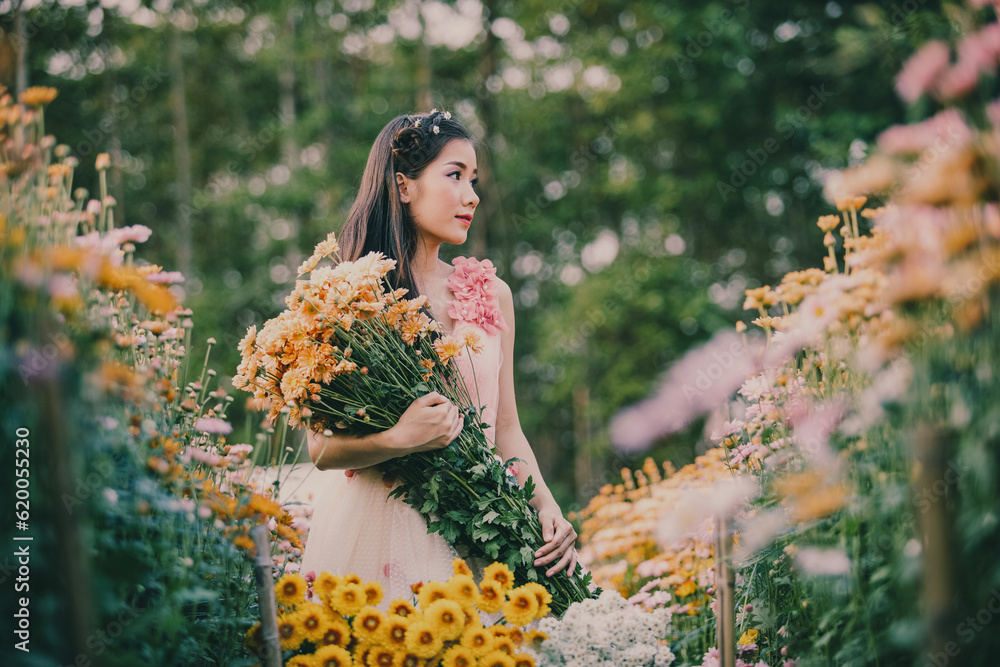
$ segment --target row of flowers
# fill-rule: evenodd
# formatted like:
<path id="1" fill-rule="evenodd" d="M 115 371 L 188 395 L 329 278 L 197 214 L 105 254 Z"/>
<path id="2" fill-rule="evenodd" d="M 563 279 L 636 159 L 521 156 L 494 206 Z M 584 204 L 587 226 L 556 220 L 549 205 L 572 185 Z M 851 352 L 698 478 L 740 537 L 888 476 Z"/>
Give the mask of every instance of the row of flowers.
<path id="1" fill-rule="evenodd" d="M 19 105 L 0 89 L 0 239 L 2 299 L 0 307 L 5 419 L 35 415 L 24 428 L 52 436 L 34 438 L 33 474 L 46 483 L 68 477 L 67 487 L 47 498 L 32 497 L 34 515 L 53 518 L 58 532 L 38 534 L 35 540 L 84 543 L 85 568 L 51 561 L 51 571 L 81 572 L 80 579 L 68 583 L 79 593 L 78 614 L 62 618 L 84 636 L 118 617 L 124 604 L 144 609 L 142 623 L 129 626 L 105 655 L 112 665 L 140 658 L 161 664 L 236 663 L 247 659 L 238 642 L 257 609 L 251 561 L 245 556 L 256 549 L 248 533 L 253 526 L 267 522 L 279 561 L 300 554 L 304 519 L 277 501 L 277 487 L 267 484 L 254 460 L 257 450 L 281 444 L 286 415 L 259 434 L 254 445 L 231 443 L 227 411 L 234 400 L 220 383 L 207 354 L 201 366 L 191 358 L 193 314 L 179 303 L 172 286 L 185 280 L 182 275 L 138 260 L 135 246 L 148 240 L 152 231 L 140 225 L 121 227 L 115 225 L 115 203 L 107 188 L 108 154 L 97 155 L 98 197 L 73 182 L 78 160 L 44 131 L 44 107 L 58 96 L 55 89 L 35 88 L 22 92 Z M 63 632 L 59 621 L 52 624 L 52 638 L 40 652 L 67 663 L 66 655 L 98 656 L 98 646 L 69 644 L 74 632 Z M 39 599 L 53 598 L 52 608 L 65 608 L 65 590 L 40 584 Z M 38 392 L 51 392 L 43 405 L 57 411 L 51 415 L 38 413 Z M 61 553 L 54 545 L 39 545 L 40 553 Z M 65 432 L 47 430 L 54 421 L 65 425 Z"/>
<path id="2" fill-rule="evenodd" d="M 716 627 L 731 615 L 736 628 L 735 664 L 794 665 L 797 657 L 815 664 L 910 664 L 927 656 L 941 665 L 950 642 L 962 649 L 962 664 L 989 663 L 999 642 L 979 634 L 969 640 L 961 624 L 941 625 L 936 619 L 971 617 L 988 602 L 984 584 L 999 573 L 991 552 L 999 537 L 991 518 L 999 510 L 994 402 L 1000 393 L 995 372 L 1000 244 L 1000 118 L 995 100 L 978 101 L 976 92 L 995 84 L 998 25 L 994 13 L 977 4 L 958 10 L 968 26 L 986 17 L 987 25 L 959 36 L 955 51 L 942 39 L 929 43 L 907 64 L 897 84 L 905 101 L 951 105 L 924 122 L 890 128 L 877 139 L 878 150 L 862 165 L 831 176 L 826 192 L 839 211 L 818 219 L 825 255 L 822 267 L 790 272 L 776 285 L 747 289 L 744 306 L 753 318 L 689 354 L 670 371 L 655 397 L 620 414 L 610 429 L 620 448 L 635 451 L 708 413 L 708 450 L 695 464 L 663 477 L 650 460 L 639 471 L 624 470 L 621 485 L 609 486 L 582 511 L 585 562 L 592 566 L 597 584 L 617 587 L 635 606 L 672 609 L 671 641 L 680 663 L 715 667 L 723 656 L 715 645 Z M 736 581 L 734 607 L 720 610 L 713 570 L 717 527 L 733 530 L 722 537 Z M 868 209 L 869 197 L 886 204 Z"/>
<path id="3" fill-rule="evenodd" d="M 279 605 L 278 634 L 285 665 L 296 667 L 344 667 L 348 665 L 474 667 L 520 667 L 611 664 L 632 667 L 667 667 L 675 659 L 666 641 L 661 639 L 671 615 L 665 608 L 650 613 L 630 605 L 614 591 L 571 605 L 561 620 L 551 615 L 552 596 L 538 582 L 515 586 L 514 572 L 500 562 L 486 566 L 479 584 L 463 559 L 455 559 L 450 580 L 414 583 L 412 599 L 383 600 L 383 590 L 379 582 L 363 582 L 354 575 L 313 574 L 286 574 L 274 586 Z M 256 650 L 262 646 L 261 625 L 257 624 L 247 632 L 246 645 Z"/>

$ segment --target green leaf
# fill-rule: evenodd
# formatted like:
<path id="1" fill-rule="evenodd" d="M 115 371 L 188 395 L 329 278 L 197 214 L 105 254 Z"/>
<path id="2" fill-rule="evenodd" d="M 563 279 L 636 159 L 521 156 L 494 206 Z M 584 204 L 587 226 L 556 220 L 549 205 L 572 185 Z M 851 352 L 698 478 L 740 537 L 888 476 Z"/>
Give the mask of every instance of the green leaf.
<path id="1" fill-rule="evenodd" d="M 501 515 L 496 512 L 491 510 L 482 517 L 482 521 L 486 523 L 493 523 Z"/>
<path id="2" fill-rule="evenodd" d="M 482 541 L 487 542 L 491 540 L 499 534 L 498 530 L 492 527 L 484 525 L 480 525 L 474 528 L 472 536 L 474 541 Z"/>
<path id="3" fill-rule="evenodd" d="M 521 561 L 523 565 L 529 566 L 533 563 L 534 557 L 534 549 L 527 545 L 522 546 L 519 552 L 521 557 Z"/>

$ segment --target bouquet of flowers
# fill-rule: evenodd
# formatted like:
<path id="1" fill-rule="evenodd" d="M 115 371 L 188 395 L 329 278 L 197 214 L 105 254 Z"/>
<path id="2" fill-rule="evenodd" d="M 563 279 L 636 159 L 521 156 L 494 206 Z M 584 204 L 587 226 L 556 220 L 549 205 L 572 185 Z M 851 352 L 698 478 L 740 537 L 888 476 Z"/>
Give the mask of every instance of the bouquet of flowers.
<path id="1" fill-rule="evenodd" d="M 534 488 L 530 478 L 523 487 L 506 471 L 512 461 L 503 461 L 487 438 L 480 413 L 452 360 L 466 348 L 475 353 L 481 343 L 475 331 L 460 338 L 442 335 L 439 324 L 428 315 L 426 297 L 404 298 L 406 289 L 390 289 L 385 278 L 396 262 L 374 252 L 354 261 L 340 261 L 335 235 L 329 235 L 299 269 L 300 279 L 286 301 L 287 309 L 264 325 L 260 332 L 251 326 L 239 347 L 243 358 L 233 384 L 260 399 L 271 398 L 271 419 L 287 407 L 289 424 L 359 435 L 390 429 L 414 400 L 429 392 L 439 392 L 463 410 L 466 423 L 459 437 L 444 449 L 394 458 L 380 465 L 380 470 L 402 482 L 392 493 L 419 511 L 428 521 L 428 531 L 438 532 L 451 544 L 464 547 L 470 557 L 507 563 L 521 582 L 540 580 L 533 563 L 535 551 L 543 544 L 541 525 L 530 501 Z M 554 613 L 561 614 L 571 602 L 590 598 L 590 575 L 573 575 L 548 579 Z M 335 266 L 318 266 L 325 258 L 333 258 Z"/>

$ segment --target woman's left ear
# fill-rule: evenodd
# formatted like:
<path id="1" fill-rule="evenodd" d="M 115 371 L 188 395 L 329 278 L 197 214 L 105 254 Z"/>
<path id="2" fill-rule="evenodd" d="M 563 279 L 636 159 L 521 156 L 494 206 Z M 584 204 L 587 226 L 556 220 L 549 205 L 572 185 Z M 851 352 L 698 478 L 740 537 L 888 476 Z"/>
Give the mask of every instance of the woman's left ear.
<path id="1" fill-rule="evenodd" d="M 411 199 L 411 195 L 409 191 L 409 179 L 403 174 L 396 171 L 395 175 L 398 191 L 399 191 L 400 199 L 404 203 L 409 203 Z"/>

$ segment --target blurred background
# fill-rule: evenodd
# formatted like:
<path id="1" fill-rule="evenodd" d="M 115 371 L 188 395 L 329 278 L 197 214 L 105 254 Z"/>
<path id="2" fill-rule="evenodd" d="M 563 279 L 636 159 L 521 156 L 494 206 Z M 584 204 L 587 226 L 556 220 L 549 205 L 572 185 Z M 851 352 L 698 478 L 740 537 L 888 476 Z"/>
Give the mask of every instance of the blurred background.
<path id="1" fill-rule="evenodd" d="M 250 324 L 260 324 L 280 311 L 300 262 L 327 232 L 338 230 L 355 195 L 369 147 L 383 124 L 400 113 L 445 108 L 460 116 L 483 141 L 480 168 L 482 202 L 468 242 L 450 253 L 491 258 L 514 291 L 517 314 L 516 380 L 522 425 L 558 498 L 571 507 L 635 461 L 611 451 L 606 426 L 616 411 L 648 395 L 672 360 L 740 316 L 745 289 L 768 283 L 790 270 L 819 264 L 823 246 L 815 217 L 832 211 L 821 195 L 823 173 L 861 161 L 878 131 L 908 118 L 891 85 L 903 61 L 949 14 L 939 3 L 798 2 L 751 0 L 692 2 L 432 0 L 290 0 L 263 2 L 105 0 L 21 1 L 0 1 L 0 82 L 13 90 L 38 84 L 59 88 L 59 98 L 45 110 L 46 127 L 81 160 L 77 183 L 95 183 L 94 156 L 111 154 L 110 189 L 117 202 L 116 225 L 146 224 L 155 233 L 138 256 L 188 277 L 174 289 L 194 311 L 197 359 L 211 336 L 217 340 L 211 365 L 228 378 L 237 366 L 236 344 Z M 694 459 L 704 424 L 697 425 L 657 445 L 651 455 L 680 465 Z M 238 395 L 233 443 L 259 414 L 247 414 Z"/>

